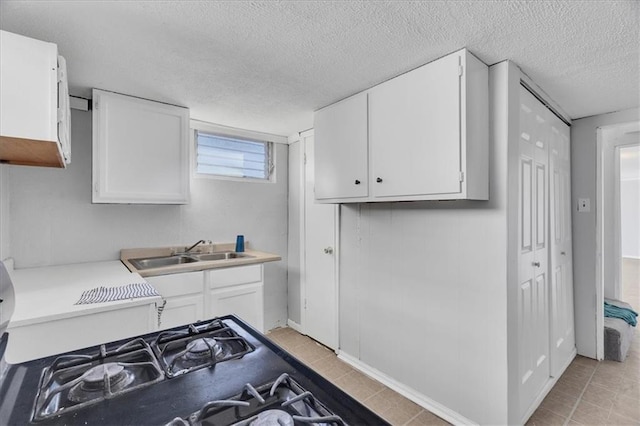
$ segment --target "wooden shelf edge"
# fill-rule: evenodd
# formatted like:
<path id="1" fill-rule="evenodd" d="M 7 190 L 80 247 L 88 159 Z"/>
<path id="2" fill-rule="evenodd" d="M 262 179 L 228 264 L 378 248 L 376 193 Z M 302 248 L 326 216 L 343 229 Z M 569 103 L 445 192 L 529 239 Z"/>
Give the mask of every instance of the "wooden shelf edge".
<path id="1" fill-rule="evenodd" d="M 12 137 L 4 136 L 0 136 L 0 163 L 18 165 L 48 167 L 65 168 L 65 163 L 60 151 L 57 141 L 36 140 Z"/>

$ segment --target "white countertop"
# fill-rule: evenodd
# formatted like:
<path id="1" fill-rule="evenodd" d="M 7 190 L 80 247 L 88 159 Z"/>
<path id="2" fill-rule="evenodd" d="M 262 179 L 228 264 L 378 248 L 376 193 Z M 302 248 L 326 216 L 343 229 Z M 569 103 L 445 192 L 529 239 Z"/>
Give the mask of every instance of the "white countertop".
<path id="1" fill-rule="evenodd" d="M 9 270 L 15 290 L 15 308 L 9 325 L 9 329 L 16 327 L 58 319 L 81 316 L 93 313 L 152 303 L 161 300 L 160 296 L 130 299 L 102 303 L 75 305 L 84 291 L 103 286 L 108 287 L 147 282 L 139 274 L 130 272 L 120 261 L 108 261 L 23 269 Z"/>

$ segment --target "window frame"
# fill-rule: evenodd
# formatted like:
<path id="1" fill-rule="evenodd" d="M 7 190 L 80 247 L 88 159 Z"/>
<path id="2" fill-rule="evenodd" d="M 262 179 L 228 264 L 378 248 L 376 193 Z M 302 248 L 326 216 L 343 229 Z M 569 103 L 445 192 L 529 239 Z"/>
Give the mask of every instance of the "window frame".
<path id="1" fill-rule="evenodd" d="M 199 121 L 195 120 L 191 120 L 191 162 L 192 176 L 197 179 L 209 179 L 253 183 L 276 183 L 277 163 L 275 143 L 287 143 L 287 138 L 275 135 L 223 126 Z M 198 133 L 202 133 L 242 140 L 246 140 L 250 142 L 261 142 L 266 144 L 269 166 L 269 177 L 264 179 L 249 177 L 229 176 L 197 172 Z"/>

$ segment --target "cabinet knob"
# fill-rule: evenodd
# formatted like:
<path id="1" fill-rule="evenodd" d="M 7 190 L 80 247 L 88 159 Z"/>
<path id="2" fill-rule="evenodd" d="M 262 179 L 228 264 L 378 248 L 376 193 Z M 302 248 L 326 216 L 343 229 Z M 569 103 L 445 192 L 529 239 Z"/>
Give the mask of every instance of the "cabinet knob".
<path id="1" fill-rule="evenodd" d="M 563 256 L 567 255 L 566 254 L 566 252 L 562 251 L 560 254 Z"/>
<path id="2" fill-rule="evenodd" d="M 359 179 L 358 181 L 356 178 L 355 183 L 355 185 L 359 185 L 361 183 Z"/>
<path id="3" fill-rule="evenodd" d="M 325 248 L 324 249 L 324 253 L 327 254 L 333 254 L 333 248 L 331 247 L 327 247 Z"/>
<path id="4" fill-rule="evenodd" d="M 536 267 L 540 267 L 540 262 L 532 262 L 532 265 Z"/>
<path id="5" fill-rule="evenodd" d="M 376 180 L 377 183 L 382 183 L 383 181 L 383 179 L 379 177 L 377 177 Z"/>

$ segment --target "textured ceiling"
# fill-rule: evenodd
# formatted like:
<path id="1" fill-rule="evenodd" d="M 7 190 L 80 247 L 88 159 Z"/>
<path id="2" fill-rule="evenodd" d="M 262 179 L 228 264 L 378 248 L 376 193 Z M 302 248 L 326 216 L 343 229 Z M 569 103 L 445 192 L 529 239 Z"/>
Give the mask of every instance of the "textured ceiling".
<path id="1" fill-rule="evenodd" d="M 574 119 L 639 106 L 640 1 L 421 1 L 368 2 L 354 1 L 208 1 L 0 1 L 0 28 L 58 44 L 60 53 L 67 57 L 71 94 L 88 97 L 94 87 L 190 107 L 192 118 L 233 126 L 286 135 L 312 127 L 312 111 L 465 46 L 488 65 L 511 58 Z"/>

